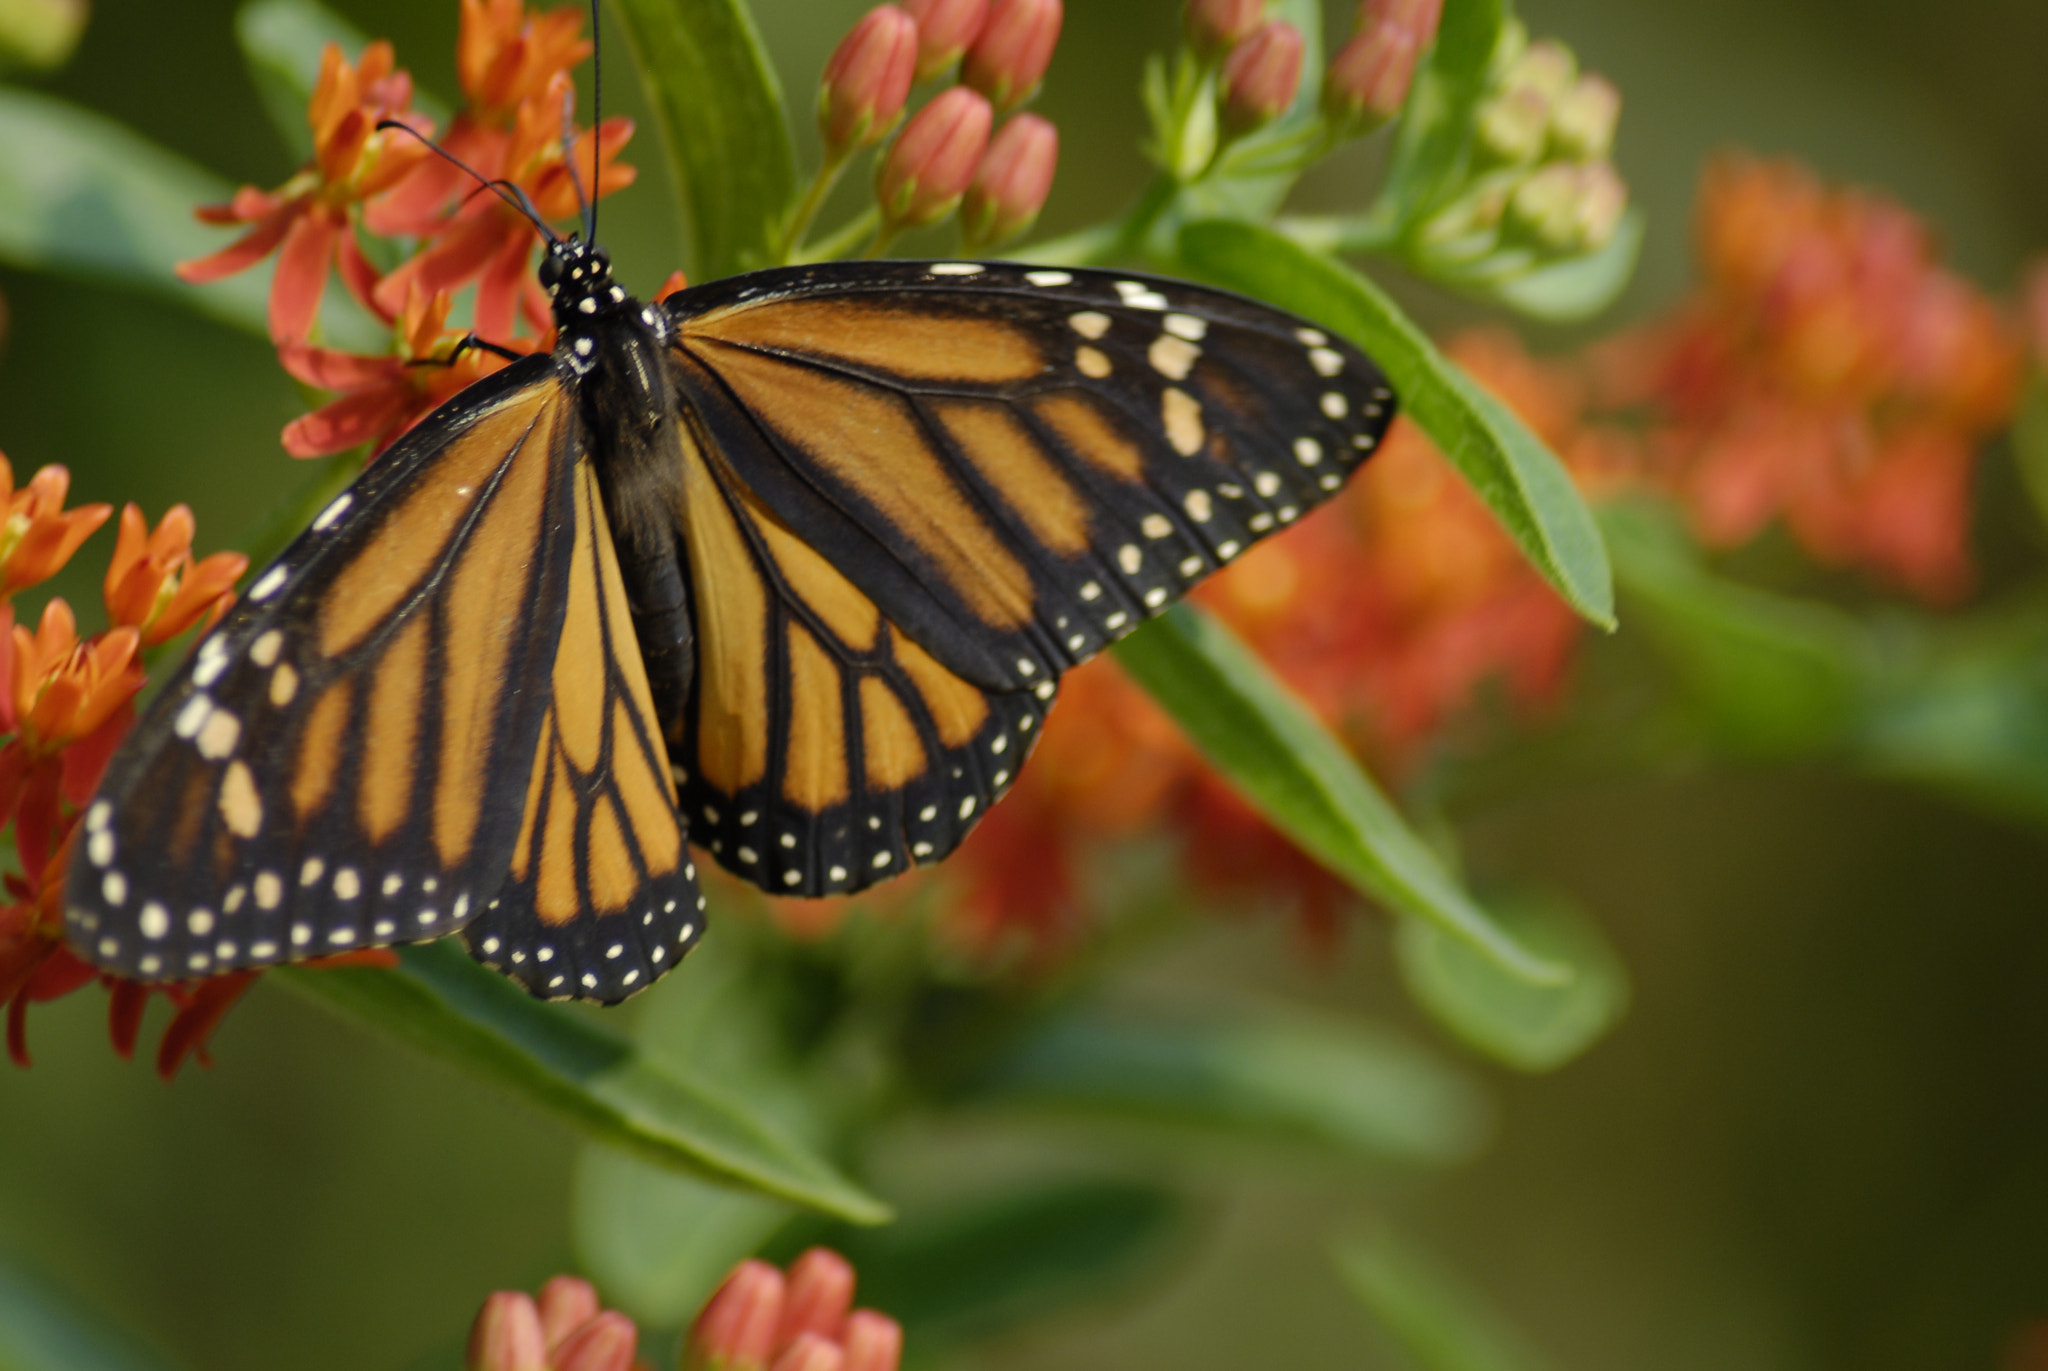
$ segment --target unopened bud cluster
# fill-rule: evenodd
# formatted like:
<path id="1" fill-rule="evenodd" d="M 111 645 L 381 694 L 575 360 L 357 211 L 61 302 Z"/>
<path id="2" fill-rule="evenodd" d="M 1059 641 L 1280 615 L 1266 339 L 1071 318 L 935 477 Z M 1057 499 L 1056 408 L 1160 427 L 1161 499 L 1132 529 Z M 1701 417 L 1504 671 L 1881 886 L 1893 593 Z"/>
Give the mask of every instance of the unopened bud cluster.
<path id="1" fill-rule="evenodd" d="M 1531 41 L 1520 23 L 1509 23 L 1492 65 L 1488 90 L 1476 109 L 1473 127 L 1476 174 L 1461 194 L 1423 226 L 1420 237 L 1427 251 L 1444 258 L 1471 261 L 1505 249 L 1539 260 L 1593 252 L 1611 242 L 1627 208 L 1628 190 L 1609 160 L 1620 110 L 1620 93 L 1606 77 L 1581 71 L 1571 50 L 1553 40 Z"/>
<path id="2" fill-rule="evenodd" d="M 1045 118 L 1012 112 L 1035 96 L 1050 62 L 1063 21 L 1062 0 L 906 0 L 876 7 L 859 21 L 827 62 L 818 100 L 828 180 L 852 153 L 894 137 L 876 167 L 876 198 L 882 226 L 878 244 L 903 231 L 934 224 L 961 210 L 963 235 L 969 249 L 985 249 L 1022 235 L 1034 223 L 1050 189 L 1057 160 L 1058 133 Z M 904 120 L 913 86 L 957 69 L 958 79 Z"/>
<path id="3" fill-rule="evenodd" d="M 1442 0 L 1363 0 L 1358 7 L 1352 38 L 1332 57 L 1323 83 L 1324 115 L 1342 136 L 1374 131 L 1398 114 L 1407 100 L 1421 58 L 1433 45 L 1441 18 Z"/>

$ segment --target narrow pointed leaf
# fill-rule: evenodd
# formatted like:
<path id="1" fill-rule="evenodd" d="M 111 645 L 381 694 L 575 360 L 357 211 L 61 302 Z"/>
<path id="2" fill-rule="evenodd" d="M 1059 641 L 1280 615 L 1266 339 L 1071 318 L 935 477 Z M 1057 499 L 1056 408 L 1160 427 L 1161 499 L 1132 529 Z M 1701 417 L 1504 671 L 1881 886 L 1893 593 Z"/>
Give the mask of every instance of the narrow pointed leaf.
<path id="1" fill-rule="evenodd" d="M 1519 945 L 1452 877 L 1338 740 L 1229 630 L 1208 615 L 1186 604 L 1175 607 L 1118 645 L 1118 661 L 1179 723 L 1206 756 L 1265 817 L 1319 862 L 1367 894 L 1471 944 L 1512 976 L 1552 984 L 1570 973 Z"/>
<path id="2" fill-rule="evenodd" d="M 290 987 L 551 1111 L 594 1138 L 658 1164 L 798 1203 L 859 1224 L 886 1221 L 888 1209 L 821 1160 L 788 1142 L 768 1124 L 703 1085 L 673 1072 L 576 1014 L 533 1000 L 505 979 L 477 965 L 451 944 L 443 942 L 402 949 L 399 969 L 286 970 L 276 973 Z"/>
<path id="3" fill-rule="evenodd" d="M 1489 1132 L 1491 1111 L 1475 1083 L 1437 1057 L 1375 1026 L 1338 1019 L 1288 1015 L 1185 1015 L 1161 1020 L 1085 1010 L 1032 1029 L 991 1064 L 979 1087 L 984 1097 L 1029 1103 L 1068 1111 L 1149 1121 L 1231 1137 L 1286 1144 L 1310 1143 L 1354 1156 L 1415 1166 L 1444 1166 L 1470 1159 Z"/>
<path id="4" fill-rule="evenodd" d="M 1546 1371 L 1551 1364 L 1532 1347 L 1527 1338 L 1464 1281 L 1392 1233 L 1384 1231 L 1368 1239 L 1345 1244 L 1335 1256 L 1342 1279 L 1422 1371 Z"/>
<path id="5" fill-rule="evenodd" d="M 1524 945 L 1573 969 L 1572 979 L 1558 986 L 1536 986 L 1502 974 L 1497 967 L 1430 925 L 1411 919 L 1402 921 L 1395 943 L 1403 978 L 1412 996 L 1441 1023 L 1478 1051 L 1529 1073 L 1553 1070 L 1578 1057 L 1618 1022 L 1628 1002 L 1628 974 L 1595 923 L 1562 899 L 1523 897 L 1493 900 L 1491 908 Z"/>
<path id="6" fill-rule="evenodd" d="M 172 1371 L 173 1366 L 118 1329 L 102 1312 L 92 1310 L 53 1282 L 0 1254 L 0 1371 Z"/>
<path id="7" fill-rule="evenodd" d="M 1581 615 L 1602 628 L 1614 627 L 1612 574 L 1597 525 L 1559 460 L 1519 418 L 1441 354 L 1415 324 L 1365 276 L 1259 225 L 1213 220 L 1188 226 L 1181 234 L 1181 258 L 1190 269 L 1214 281 L 1323 323 L 1363 348 L 1387 374 L 1405 414 L 1434 440 L 1485 502 L 1528 559 Z"/>
<path id="8" fill-rule="evenodd" d="M 796 194 L 795 160 L 779 86 L 743 0 L 613 0 L 659 125 L 692 236 L 691 270 L 699 279 L 711 279 L 770 264 L 774 230 Z"/>
<path id="9" fill-rule="evenodd" d="M 233 240 L 232 232 L 198 223 L 192 215 L 196 205 L 227 200 L 232 186 L 107 118 L 54 97 L 16 89 L 0 90 L 0 260 L 20 268 L 58 273 L 154 293 L 238 328 L 266 337 L 270 264 L 203 287 L 180 282 L 172 271 L 177 262 L 213 252 Z M 330 292 L 322 318 L 323 337 L 334 346 L 371 352 L 385 345 L 389 337 L 360 311 L 344 305 L 339 290 Z"/>

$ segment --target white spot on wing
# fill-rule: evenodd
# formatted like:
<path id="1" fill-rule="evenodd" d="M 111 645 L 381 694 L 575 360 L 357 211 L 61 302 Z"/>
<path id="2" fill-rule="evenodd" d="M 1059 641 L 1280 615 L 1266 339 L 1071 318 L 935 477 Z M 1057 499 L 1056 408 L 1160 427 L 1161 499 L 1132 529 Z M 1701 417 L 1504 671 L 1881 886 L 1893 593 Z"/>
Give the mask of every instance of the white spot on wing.
<path id="1" fill-rule="evenodd" d="M 1200 342 L 1205 338 L 1209 322 L 1198 317 L 1179 313 L 1166 315 L 1162 325 L 1168 333 L 1191 342 Z"/>
<path id="2" fill-rule="evenodd" d="M 1044 288 L 1063 286 L 1071 284 L 1073 280 L 1071 273 L 1049 270 L 1028 272 L 1025 279 L 1032 284 Z"/>
<path id="3" fill-rule="evenodd" d="M 1110 328 L 1112 321 L 1110 317 L 1097 311 L 1081 311 L 1070 316 L 1068 322 L 1073 329 L 1084 337 L 1092 341 L 1101 339 Z"/>
<path id="4" fill-rule="evenodd" d="M 325 531 L 333 526 L 353 503 L 353 493 L 345 491 L 334 499 L 314 520 L 311 527 L 316 531 Z"/>
<path id="5" fill-rule="evenodd" d="M 280 589 L 287 578 L 287 568 L 281 564 L 272 567 L 250 590 L 249 597 L 252 601 L 260 602 L 268 599 Z"/>
<path id="6" fill-rule="evenodd" d="M 949 276 L 964 277 L 982 274 L 986 269 L 981 265 L 975 263 L 944 262 L 932 264 L 928 269 L 929 274 L 937 276 Z"/>

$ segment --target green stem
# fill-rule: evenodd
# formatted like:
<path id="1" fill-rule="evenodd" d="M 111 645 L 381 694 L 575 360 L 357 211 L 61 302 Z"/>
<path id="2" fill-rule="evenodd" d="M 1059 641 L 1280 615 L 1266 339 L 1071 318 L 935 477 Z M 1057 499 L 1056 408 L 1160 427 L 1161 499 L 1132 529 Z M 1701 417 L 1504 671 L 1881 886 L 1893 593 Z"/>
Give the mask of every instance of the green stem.
<path id="1" fill-rule="evenodd" d="M 878 207 L 871 207 L 822 241 L 805 245 L 793 251 L 788 260 L 792 265 L 844 258 L 854 253 L 860 243 L 875 233 L 880 220 Z"/>
<path id="2" fill-rule="evenodd" d="M 1322 253 L 1383 253 L 1393 250 L 1399 242 L 1399 233 L 1382 218 L 1357 214 L 1325 216 L 1282 216 L 1274 225 L 1276 230 L 1302 246 Z"/>
<path id="3" fill-rule="evenodd" d="M 860 256 L 871 259 L 882 257 L 899 235 L 899 231 L 891 225 L 885 223 L 877 225 L 872 239 Z"/>
<path id="4" fill-rule="evenodd" d="M 779 264 L 787 264 L 793 261 L 805 234 L 834 187 L 848 160 L 846 153 L 828 153 L 807 190 L 790 214 L 775 243 L 775 261 Z"/>

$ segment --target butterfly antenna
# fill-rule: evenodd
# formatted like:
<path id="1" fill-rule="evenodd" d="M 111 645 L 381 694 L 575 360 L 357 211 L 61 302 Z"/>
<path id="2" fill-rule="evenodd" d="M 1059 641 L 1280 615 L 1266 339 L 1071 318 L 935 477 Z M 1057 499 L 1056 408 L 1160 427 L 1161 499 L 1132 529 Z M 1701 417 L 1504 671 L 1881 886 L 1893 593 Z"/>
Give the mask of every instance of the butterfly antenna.
<path id="1" fill-rule="evenodd" d="M 490 190 L 519 212 L 552 244 L 559 245 L 562 240 L 541 215 L 524 189 L 508 181 L 487 179 L 478 171 L 409 125 L 394 119 L 384 119 L 375 126 L 379 131 L 400 130 L 412 136 L 434 153 L 477 181 L 480 189 Z"/>
<path id="2" fill-rule="evenodd" d="M 588 203 L 587 241 L 595 244 L 597 223 L 596 191 L 601 169 L 602 95 L 601 64 L 601 13 L 599 0 L 591 0 L 592 34 L 593 148 L 592 198 Z"/>
<path id="3" fill-rule="evenodd" d="M 586 192 L 585 184 L 576 163 L 576 131 L 574 121 L 574 91 L 565 92 L 562 113 L 562 155 L 577 195 L 585 232 L 585 241 L 594 244 L 596 240 L 596 218 L 595 203 Z"/>

